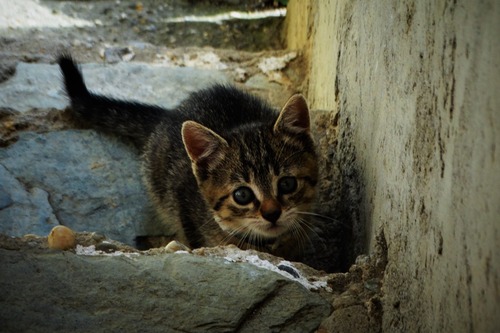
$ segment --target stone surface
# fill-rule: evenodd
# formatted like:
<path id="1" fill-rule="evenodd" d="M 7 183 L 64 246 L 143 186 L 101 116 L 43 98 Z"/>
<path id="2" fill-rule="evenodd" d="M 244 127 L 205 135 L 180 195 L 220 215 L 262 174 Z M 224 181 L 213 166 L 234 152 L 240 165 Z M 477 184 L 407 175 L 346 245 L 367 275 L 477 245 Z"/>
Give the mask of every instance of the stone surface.
<path id="1" fill-rule="evenodd" d="M 115 138 L 102 135 L 92 131 L 70 130 L 40 134 L 23 133 L 16 143 L 0 151 L 0 181 L 3 185 L 3 194 L 11 203 L 0 210 L 0 232 L 10 235 L 19 236 L 29 233 L 47 236 L 54 225 L 63 224 L 77 231 L 96 231 L 129 244 L 133 244 L 135 236 L 146 233 L 144 225 L 146 221 L 147 196 L 142 184 L 138 152 Z"/>
<path id="2" fill-rule="evenodd" d="M 48 193 L 38 187 L 32 187 L 28 188 L 4 167 L 0 163 L 0 227 L 1 233 L 18 236 L 28 233 L 48 234 L 52 227 L 58 225 L 58 221 L 48 200 Z"/>
<path id="3" fill-rule="evenodd" d="M 150 256 L 139 254 L 115 256 L 89 256 L 77 255 L 71 252 L 35 251 L 16 251 L 0 249 L 0 288 L 2 294 L 0 298 L 0 319 L 3 331 L 55 332 L 60 331 L 82 332 L 97 331 L 188 332 L 313 332 L 330 312 L 331 305 L 318 295 L 276 273 L 249 264 L 230 262 L 222 258 L 196 256 L 188 254 L 159 254 Z"/>
<path id="4" fill-rule="evenodd" d="M 80 66 L 87 85 L 93 92 L 105 94 L 119 98 L 157 104 L 167 108 L 173 108 L 191 93 L 216 82 L 227 82 L 225 75 L 219 71 L 189 68 L 169 68 L 158 65 L 151 65 L 140 63 L 129 63 L 121 62 L 113 65 L 107 64 L 84 64 Z M 33 109 L 64 109 L 69 103 L 64 93 L 61 76 L 58 65 L 18 63 L 15 75 L 7 81 L 0 83 L 0 108 L 8 108 L 21 112 Z"/>
<path id="5" fill-rule="evenodd" d="M 500 6 L 498 1 L 471 2 L 421 1 L 305 1 L 291 0 L 288 21 L 290 46 L 303 49 L 309 60 L 308 98 L 313 107 L 332 111 L 330 128 L 340 130 L 335 157 L 341 168 L 343 186 L 347 191 L 338 193 L 352 210 L 353 225 L 365 226 L 367 238 L 364 246 L 372 252 L 377 235 L 384 236 L 388 247 L 388 263 L 384 277 L 383 332 L 495 332 L 500 330 L 500 204 L 500 93 L 500 38 Z"/>

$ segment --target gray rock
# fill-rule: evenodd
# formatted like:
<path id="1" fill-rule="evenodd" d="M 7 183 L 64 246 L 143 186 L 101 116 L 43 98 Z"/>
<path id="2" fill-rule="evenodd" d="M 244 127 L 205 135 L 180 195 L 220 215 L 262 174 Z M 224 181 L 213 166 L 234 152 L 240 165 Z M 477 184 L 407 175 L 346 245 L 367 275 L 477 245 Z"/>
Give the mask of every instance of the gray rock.
<path id="1" fill-rule="evenodd" d="M 19 180 L 4 166 L 0 163 L 0 233 L 18 236 L 29 233 L 36 233 L 42 235 L 47 235 L 51 228 L 59 224 L 57 219 L 48 200 L 48 193 L 44 190 L 35 186 L 27 186 Z"/>
<path id="2" fill-rule="evenodd" d="M 55 65 L 19 63 L 16 68 L 16 72 L 14 76 L 8 80 L 0 83 L 0 108 L 10 108 L 17 111 L 26 111 L 34 108 L 47 109 L 54 108 L 59 109 L 63 109 L 69 104 L 64 96 L 60 82 L 60 75 Z"/>
<path id="3" fill-rule="evenodd" d="M 140 63 L 127 63 L 121 62 L 115 65 L 103 64 L 82 64 L 81 68 L 88 86 L 92 91 L 109 95 L 119 98 L 129 99 L 158 104 L 167 108 L 171 108 L 177 105 L 192 92 L 208 86 L 216 82 L 227 82 L 225 75 L 217 71 L 194 68 L 170 68 Z M 35 108 L 42 109 L 64 109 L 69 104 L 63 89 L 58 65 L 19 63 L 14 76 L 5 82 L 0 83 L 0 108 L 9 108 L 22 112 Z"/>
<path id="4" fill-rule="evenodd" d="M 11 203 L 0 209 L 0 220 L 8 222 L 0 224 L 0 232 L 16 236 L 32 233 L 46 236 L 51 228 L 60 223 L 78 231 L 96 231 L 128 244 L 133 244 L 135 236 L 147 233 L 145 222 L 145 210 L 148 206 L 147 196 L 141 181 L 139 154 L 133 147 L 122 143 L 119 139 L 90 131 L 71 130 L 41 134 L 23 133 L 16 143 L 5 149 L 0 150 L 0 181 L 2 185 L 2 202 Z"/>
<path id="5" fill-rule="evenodd" d="M 12 199 L 7 191 L 5 190 L 3 185 L 0 185 L 0 209 L 3 209 L 8 207 L 13 203 Z M 6 171 L 5 170 L 4 168 L 0 168 L 0 169 L 2 173 Z"/>
<path id="6" fill-rule="evenodd" d="M 164 254 L 152 256 L 138 255 L 130 258 L 123 256 L 79 256 L 69 252 L 46 252 L 42 253 L 11 251 L 0 249 L 0 287 L 2 291 L 0 315 L 4 331 L 56 332 L 125 331 L 140 332 L 313 332 L 330 312 L 331 305 L 318 295 L 309 291 L 302 286 L 275 273 L 245 263 L 230 263 L 221 258 L 199 257 L 187 254 Z"/>

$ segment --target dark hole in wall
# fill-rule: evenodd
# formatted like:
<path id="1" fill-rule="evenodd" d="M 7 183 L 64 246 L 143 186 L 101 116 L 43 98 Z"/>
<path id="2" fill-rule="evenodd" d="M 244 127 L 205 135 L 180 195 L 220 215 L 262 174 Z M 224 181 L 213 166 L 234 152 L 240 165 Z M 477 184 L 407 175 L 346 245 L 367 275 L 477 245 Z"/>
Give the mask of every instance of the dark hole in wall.
<path id="1" fill-rule="evenodd" d="M 320 160 L 320 179 L 318 191 L 318 204 L 315 211 L 323 217 L 317 217 L 316 222 L 319 229 L 318 237 L 320 241 L 316 243 L 316 250 L 313 256 L 307 257 L 304 262 L 312 267 L 322 269 L 328 272 L 346 272 L 353 263 L 358 255 L 365 253 L 365 227 L 360 223 L 361 219 L 359 211 L 361 194 L 361 187 L 359 179 L 359 173 L 356 167 L 354 149 L 349 139 L 349 120 L 343 118 L 341 114 L 328 111 L 313 111 L 312 116 L 314 126 L 313 130 Z"/>
<path id="2" fill-rule="evenodd" d="M 338 157 L 338 163 L 341 175 L 341 194 L 342 200 L 339 206 L 341 217 L 351 228 L 350 237 L 346 237 L 345 260 L 352 264 L 358 255 L 366 254 L 366 231 L 367 229 L 366 222 L 362 215 L 361 206 L 363 195 L 363 185 L 358 164 L 356 158 L 356 150 L 352 141 L 351 126 L 349 117 L 345 114 L 341 114 L 339 110 L 339 142 L 337 151 Z"/>

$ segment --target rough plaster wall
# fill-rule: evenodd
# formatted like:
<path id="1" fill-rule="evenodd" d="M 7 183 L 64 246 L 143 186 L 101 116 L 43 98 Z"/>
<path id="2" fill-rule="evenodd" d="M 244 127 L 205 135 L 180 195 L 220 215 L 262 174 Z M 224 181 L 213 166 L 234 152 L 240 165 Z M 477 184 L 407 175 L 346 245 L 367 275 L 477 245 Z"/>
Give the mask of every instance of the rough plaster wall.
<path id="1" fill-rule="evenodd" d="M 313 109 L 330 110 L 336 110 L 336 103 L 334 98 L 332 98 L 335 86 L 335 81 L 330 78 L 335 77 L 337 62 L 337 57 L 325 57 L 325 55 L 337 54 L 339 45 L 338 34 L 336 30 L 339 19 L 342 13 L 338 8 L 343 6 L 343 1 L 328 0 L 316 1 L 295 1 L 291 0 L 287 8 L 286 29 L 286 44 L 288 48 L 301 50 L 303 54 L 315 66 L 309 66 L 309 75 L 306 80 L 308 81 L 303 89 L 310 92 L 308 95 L 308 102 Z"/>
<path id="2" fill-rule="evenodd" d="M 368 248 L 372 250 L 376 235 L 383 233 L 388 245 L 388 262 L 384 284 L 384 331 L 494 332 L 500 329 L 500 145 L 500 3 L 496 1 L 363 1 L 339 0 L 335 1 L 310 1 L 310 10 L 315 19 L 308 28 L 310 69 L 308 96 L 314 108 L 331 110 L 338 113 L 339 141 L 338 158 L 345 173 L 359 175 L 361 202 L 359 207 L 361 223 L 366 223 L 368 231 Z"/>

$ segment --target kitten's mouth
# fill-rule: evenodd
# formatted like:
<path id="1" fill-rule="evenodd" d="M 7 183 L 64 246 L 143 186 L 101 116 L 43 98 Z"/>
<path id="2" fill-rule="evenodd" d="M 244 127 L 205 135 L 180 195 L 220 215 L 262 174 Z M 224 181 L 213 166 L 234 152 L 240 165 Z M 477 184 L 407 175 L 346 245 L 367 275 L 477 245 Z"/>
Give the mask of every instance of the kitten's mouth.
<path id="1" fill-rule="evenodd" d="M 279 225 L 270 225 L 263 228 L 262 227 L 261 232 L 267 237 L 275 238 L 283 234 L 287 231 L 287 228 L 283 226 Z"/>
<path id="2" fill-rule="evenodd" d="M 244 234 L 234 233 L 233 234 L 236 238 L 243 239 L 247 242 L 254 245 L 263 246 L 272 244 L 281 236 L 286 233 L 287 229 L 286 227 L 273 225 L 264 228 L 255 229 L 251 232 L 258 236 L 257 238 L 252 237 L 248 237 L 248 234 Z"/>
<path id="3" fill-rule="evenodd" d="M 279 237 L 287 233 L 289 230 L 288 226 L 281 224 L 283 223 L 276 224 L 272 224 L 267 221 L 258 220 L 254 220 L 245 227 L 240 231 L 235 232 L 234 229 L 227 226 L 224 228 L 225 225 L 218 221 L 219 224 L 224 231 L 233 236 L 240 239 L 244 239 L 248 242 L 250 238 L 255 238 L 258 242 L 260 244 L 272 243 Z"/>

